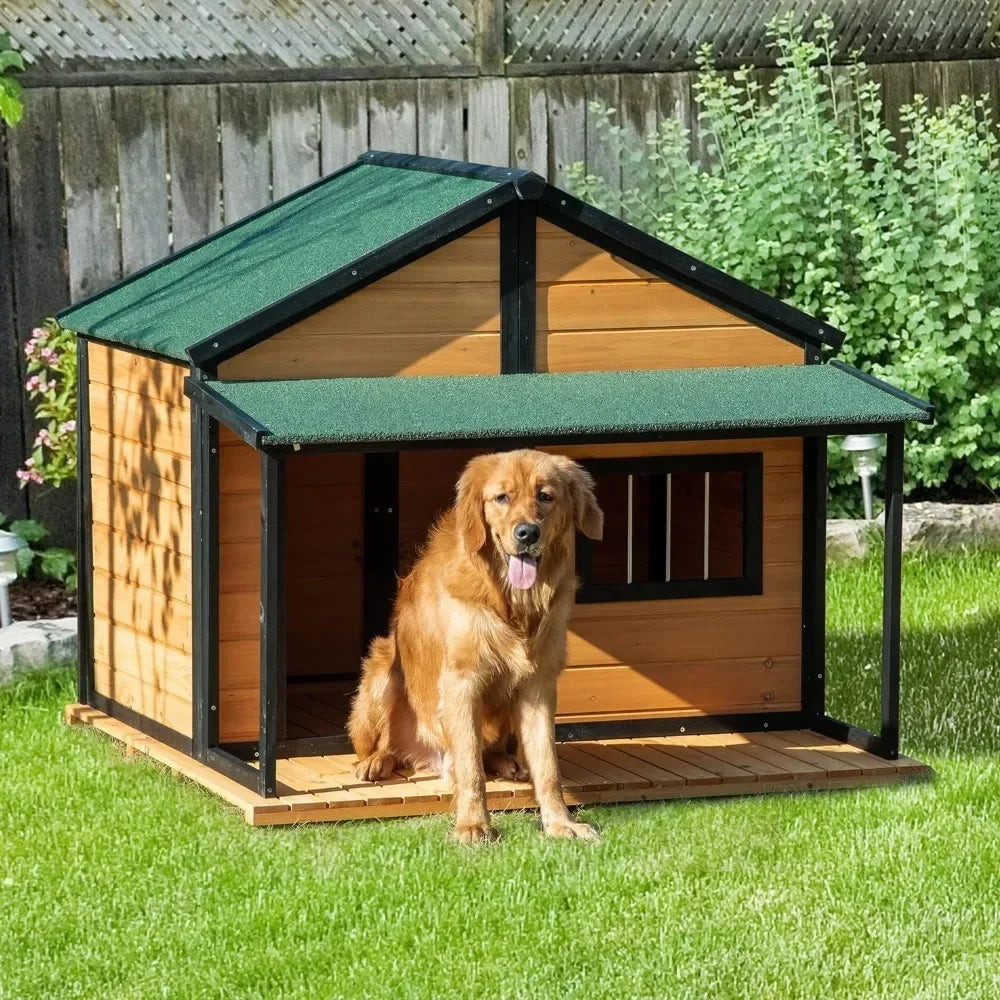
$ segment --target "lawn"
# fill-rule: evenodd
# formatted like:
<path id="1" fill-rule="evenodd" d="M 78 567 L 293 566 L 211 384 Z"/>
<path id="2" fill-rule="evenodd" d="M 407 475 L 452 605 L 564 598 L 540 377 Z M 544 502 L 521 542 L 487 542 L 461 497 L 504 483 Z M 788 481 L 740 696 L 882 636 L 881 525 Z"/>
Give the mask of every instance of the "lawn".
<path id="1" fill-rule="evenodd" d="M 1000 556 L 908 557 L 904 564 L 903 749 L 937 769 L 935 783 L 858 791 L 593 808 L 584 811 L 605 835 L 599 846 L 541 840 L 531 814 L 499 815 L 503 841 L 493 848 L 473 852 L 448 842 L 446 818 L 255 830 L 204 792 L 143 760 L 130 760 L 98 733 L 61 726 L 59 708 L 74 696 L 67 673 L 33 677 L 0 693 L 0 999 L 16 998 L 421 998 L 810 998 L 981 998 L 1000 995 Z M 829 590 L 830 707 L 839 717 L 875 724 L 881 566 L 870 563 L 831 571 Z"/>

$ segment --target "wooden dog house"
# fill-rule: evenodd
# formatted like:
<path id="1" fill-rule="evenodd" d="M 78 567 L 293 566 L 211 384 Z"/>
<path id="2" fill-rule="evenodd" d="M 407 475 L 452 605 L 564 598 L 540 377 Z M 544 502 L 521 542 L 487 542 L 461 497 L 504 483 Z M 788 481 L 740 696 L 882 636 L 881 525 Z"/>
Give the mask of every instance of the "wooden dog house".
<path id="1" fill-rule="evenodd" d="M 396 581 L 438 511 L 450 504 L 458 472 L 475 452 L 528 445 L 567 452 L 592 468 L 607 520 L 603 543 L 578 547 L 580 590 L 559 690 L 557 735 L 568 802 L 616 801 L 898 781 L 927 770 L 897 754 L 903 423 L 932 419 L 929 405 L 827 356 L 841 346 L 842 333 L 549 186 L 535 173 L 393 154 L 366 153 L 350 166 L 65 311 L 60 320 L 80 334 L 80 699 L 67 718 L 94 724 L 235 802 L 258 824 L 446 811 L 450 793 L 433 774 L 400 774 L 374 785 L 355 780 L 343 725 L 366 641 L 385 629 Z M 881 730 L 875 735 L 829 717 L 824 709 L 826 437 L 851 432 L 887 435 L 885 584 Z M 530 785 L 490 782 L 492 808 L 531 806 Z"/>

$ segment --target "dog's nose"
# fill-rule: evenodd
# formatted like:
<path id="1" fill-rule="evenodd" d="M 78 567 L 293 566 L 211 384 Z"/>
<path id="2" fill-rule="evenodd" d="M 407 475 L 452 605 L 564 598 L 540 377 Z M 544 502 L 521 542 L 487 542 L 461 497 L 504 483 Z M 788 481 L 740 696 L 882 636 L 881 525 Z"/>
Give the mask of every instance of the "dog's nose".
<path id="1" fill-rule="evenodd" d="M 541 532 L 539 526 L 536 524 L 525 522 L 521 522 L 514 527 L 513 534 L 516 541 L 523 544 L 532 544 L 538 541 Z"/>

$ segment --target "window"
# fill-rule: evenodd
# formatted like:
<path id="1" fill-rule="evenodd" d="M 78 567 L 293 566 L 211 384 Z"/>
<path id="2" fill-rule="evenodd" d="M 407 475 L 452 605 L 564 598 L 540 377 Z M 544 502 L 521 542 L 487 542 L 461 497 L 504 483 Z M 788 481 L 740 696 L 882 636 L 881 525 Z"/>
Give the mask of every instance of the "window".
<path id="1" fill-rule="evenodd" d="M 595 460 L 584 463 L 594 477 L 598 499 L 605 514 L 604 538 L 600 543 L 578 537 L 577 569 L 582 585 L 577 598 L 581 603 L 762 593 L 762 457 L 760 453 Z"/>

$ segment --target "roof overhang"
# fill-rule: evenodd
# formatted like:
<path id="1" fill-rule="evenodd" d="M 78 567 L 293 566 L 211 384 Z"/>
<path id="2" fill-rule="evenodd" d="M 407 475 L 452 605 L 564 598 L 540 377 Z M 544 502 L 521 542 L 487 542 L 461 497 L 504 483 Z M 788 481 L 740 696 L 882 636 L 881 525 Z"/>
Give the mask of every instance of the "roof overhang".
<path id="1" fill-rule="evenodd" d="M 933 406 L 843 363 L 812 365 L 557 374 L 515 374 L 475 376 L 348 378 L 229 382 L 188 378 L 185 391 L 194 401 L 253 446 L 265 450 L 388 450 L 476 443 L 499 447 L 605 441 L 692 439 L 875 432 L 910 421 L 932 422 Z"/>

